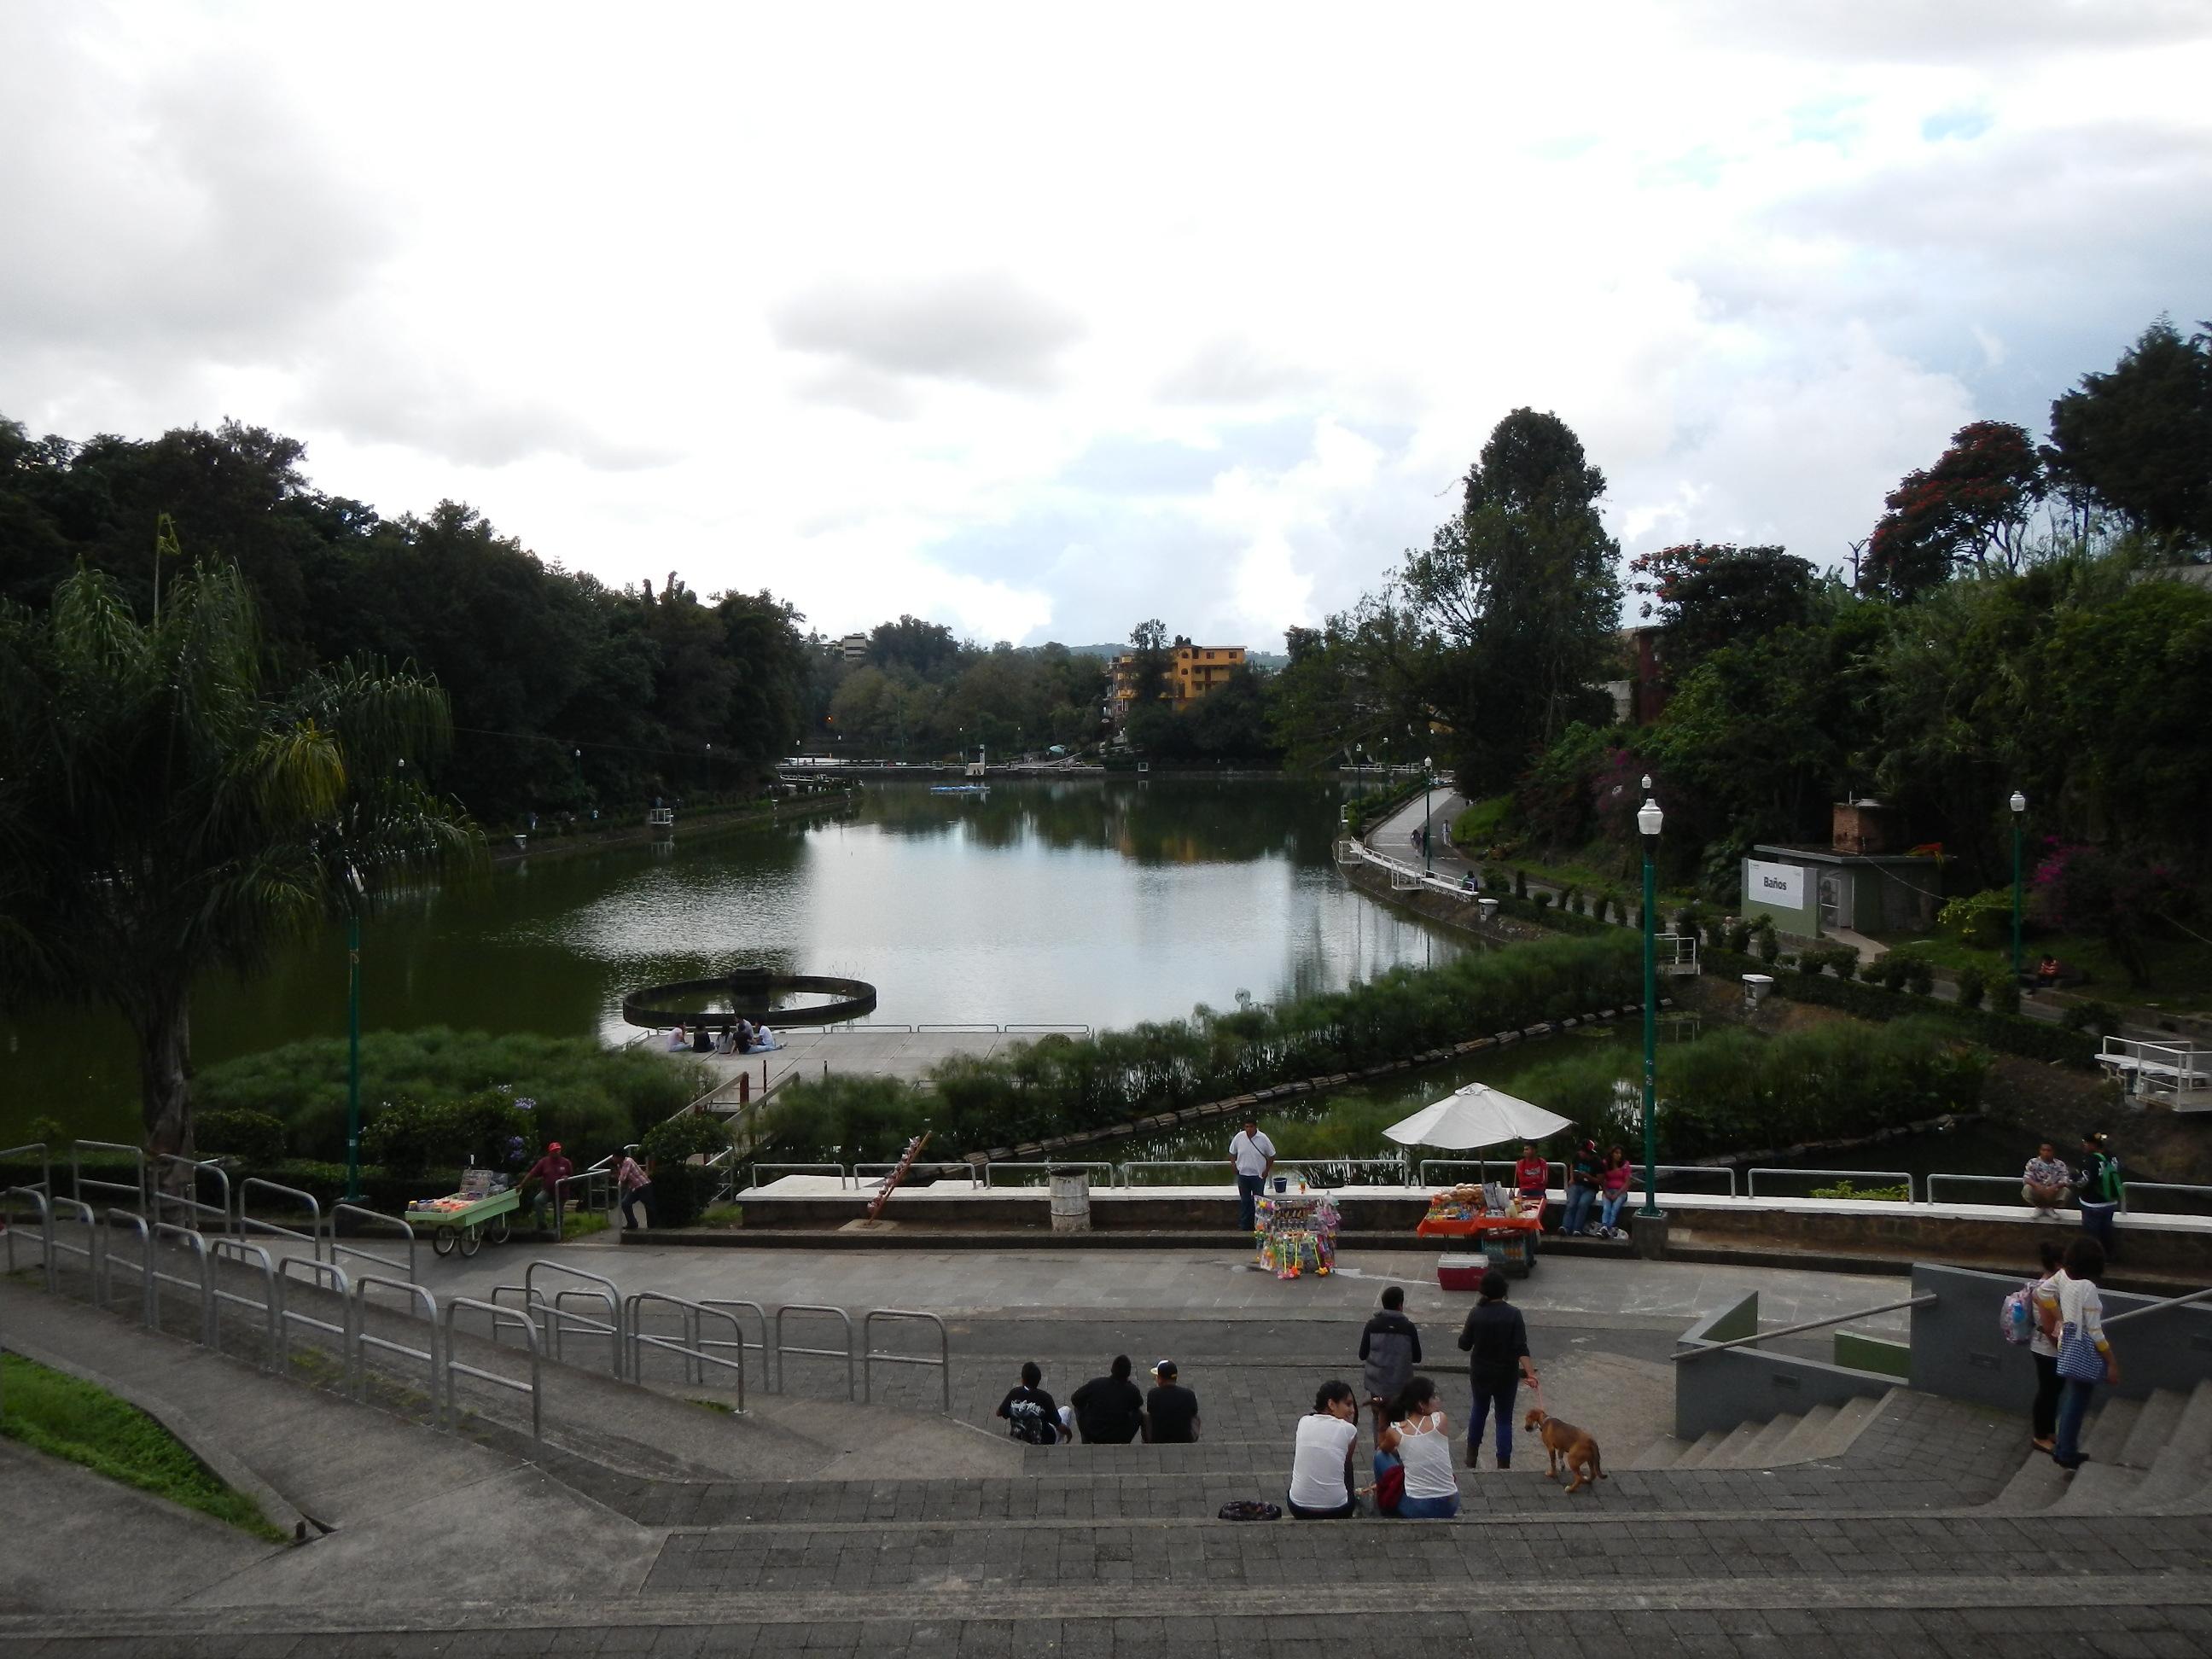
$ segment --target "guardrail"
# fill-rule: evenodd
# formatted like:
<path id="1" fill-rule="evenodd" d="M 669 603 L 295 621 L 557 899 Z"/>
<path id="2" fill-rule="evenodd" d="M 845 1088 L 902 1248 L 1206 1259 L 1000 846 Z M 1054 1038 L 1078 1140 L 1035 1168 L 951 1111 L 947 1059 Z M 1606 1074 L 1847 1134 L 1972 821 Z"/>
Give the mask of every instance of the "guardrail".
<path id="1" fill-rule="evenodd" d="M 312 1194 L 254 1176 L 245 1177 L 238 1188 L 236 1224 L 241 1231 L 250 1231 L 285 1238 L 308 1245 L 312 1259 L 321 1260 L 323 1214 L 319 1202 Z M 246 1213 L 249 1200 L 256 1192 L 266 1192 L 286 1202 L 305 1206 L 310 1225 L 306 1233 Z"/>
<path id="2" fill-rule="evenodd" d="M 799 1164 L 755 1163 L 751 1167 L 751 1186 L 762 1186 L 761 1175 L 763 1170 L 784 1174 L 830 1174 L 838 1176 L 842 1187 L 851 1185 L 851 1178 L 846 1166 L 841 1164 Z"/>
<path id="3" fill-rule="evenodd" d="M 1926 1202 L 1932 1205 L 1940 1201 L 1937 1197 L 1938 1184 L 1980 1185 L 1993 1185 L 2009 1189 L 2017 1195 L 2024 1182 L 2020 1176 L 2002 1176 L 1933 1173 L 1925 1177 Z"/>
<path id="4" fill-rule="evenodd" d="M 41 1175 L 36 1187 L 39 1191 L 48 1195 L 53 1193 L 52 1163 L 48 1144 L 45 1142 L 33 1142 L 0 1149 L 0 1164 L 24 1154 L 34 1152 L 38 1154 Z"/>
<path id="5" fill-rule="evenodd" d="M 775 1312 L 773 1323 L 775 1369 L 775 1392 L 787 1392 L 786 1358 L 793 1354 L 843 1358 L 847 1366 L 848 1401 L 854 1398 L 857 1381 L 855 1360 L 853 1346 L 854 1331 L 849 1316 L 842 1309 L 824 1304 L 781 1304 Z M 838 1351 L 785 1343 L 781 1332 L 785 1315 L 793 1313 L 833 1317 L 839 1322 L 844 1332 L 845 1346 Z"/>
<path id="6" fill-rule="evenodd" d="M 2122 1213 L 2136 1212 L 2132 1200 L 2136 1193 L 2185 1194 L 2197 1199 L 2212 1199 L 2212 1187 L 2176 1183 L 2127 1181 L 2124 1184 Z M 2146 1213 L 2170 1213 L 2173 1212 L 2158 1211 Z"/>
<path id="7" fill-rule="evenodd" d="M 265 1342 L 258 1364 L 264 1370 L 272 1368 L 278 1343 L 282 1297 L 272 1259 L 265 1249 L 250 1242 L 220 1237 L 206 1243 L 211 1262 L 234 1259 L 245 1266 L 260 1266 L 264 1294 L 260 1301 L 225 1288 L 210 1268 L 208 1328 L 211 1338 L 209 1346 L 220 1352 L 221 1322 L 219 1304 L 228 1302 L 245 1309 L 258 1309 L 264 1316 Z"/>
<path id="8" fill-rule="evenodd" d="M 102 1240 L 98 1230 L 98 1218 L 88 1205 L 76 1200 L 55 1196 L 50 1200 L 50 1214 L 47 1224 L 46 1246 L 51 1260 L 64 1254 L 82 1258 L 88 1279 L 95 1278 Z M 60 1236 L 60 1224 L 65 1209 L 82 1212 L 71 1218 L 85 1229 L 85 1241 L 82 1245 L 65 1242 Z"/>
<path id="9" fill-rule="evenodd" d="M 177 1155 L 161 1154 L 154 1157 L 149 1190 L 155 1219 L 165 1219 L 172 1206 L 185 1212 L 195 1231 L 205 1231 L 205 1223 L 211 1218 L 220 1231 L 228 1231 L 232 1212 L 231 1185 L 228 1173 L 216 1160 L 186 1158 Z M 210 1204 L 198 1198 L 198 1181 L 203 1171 L 212 1176 L 219 1185 L 221 1203 Z M 181 1194 L 166 1190 L 161 1176 L 171 1171 L 181 1171 L 186 1191 Z"/>
<path id="10" fill-rule="evenodd" d="M 147 1182 L 144 1150 L 137 1146 L 77 1139 L 71 1143 L 70 1160 L 72 1196 L 81 1200 L 88 1188 L 120 1199 L 127 1199 L 131 1207 L 143 1209 L 146 1205 Z M 133 1161 L 136 1176 L 135 1183 L 130 1186 L 96 1176 L 86 1176 L 82 1170 L 80 1153 L 86 1149 L 121 1152 Z"/>
<path id="11" fill-rule="evenodd" d="M 4 1235 L 7 1272 L 16 1272 L 15 1242 L 20 1231 L 15 1224 L 12 1211 L 13 1200 L 23 1198 L 36 1208 L 40 1263 L 49 1293 L 58 1289 L 58 1274 L 52 1243 L 52 1212 L 46 1192 L 27 1187 L 12 1187 L 0 1191 L 0 1235 Z"/>
<path id="12" fill-rule="evenodd" d="M 1137 1171 L 1172 1169 L 1195 1169 L 1225 1170 L 1231 1171 L 1232 1185 L 1235 1168 L 1233 1161 L 1226 1159 L 1210 1160 L 1139 1160 L 1127 1162 L 1121 1165 L 1121 1186 L 1132 1188 L 1138 1184 L 1133 1177 Z"/>
<path id="13" fill-rule="evenodd" d="M 371 1348 L 422 1361 L 428 1366 L 434 1421 L 438 1420 L 441 1383 L 436 1342 L 440 1328 L 437 1302 L 432 1293 L 421 1285 L 364 1274 L 355 1280 L 351 1365 L 355 1397 L 364 1401 L 367 1397 L 367 1350 Z M 367 1328 L 367 1292 L 371 1286 L 398 1291 L 409 1298 L 410 1314 L 418 1302 L 422 1305 L 428 1334 L 425 1347 L 419 1350 L 390 1339 L 369 1334 Z"/>
<path id="14" fill-rule="evenodd" d="M 461 1374 L 529 1396 L 531 1406 L 531 1430 L 533 1449 L 543 1449 L 543 1393 L 539 1332 L 531 1320 L 520 1312 L 475 1298 L 457 1296 L 448 1301 L 444 1317 L 443 1407 L 441 1421 L 458 1430 L 460 1419 L 456 1379 Z M 523 1330 L 530 1356 L 530 1379 L 527 1383 L 459 1360 L 453 1354 L 453 1320 L 463 1308 L 486 1313 L 492 1320 L 494 1341 L 501 1320 L 511 1322 Z M 434 1417 L 440 1416 L 436 1384 L 434 1380 Z"/>
<path id="15" fill-rule="evenodd" d="M 151 1262 L 159 1264 L 161 1243 L 165 1237 L 184 1240 L 192 1254 L 198 1270 L 198 1278 L 191 1279 L 161 1271 L 157 1264 L 149 1269 L 156 1287 L 153 1295 L 156 1326 L 159 1322 L 159 1285 L 166 1284 L 196 1291 L 201 1300 L 202 1346 L 215 1347 L 216 1341 L 216 1317 L 207 1241 L 196 1230 L 156 1220 L 152 1225 L 154 1249 Z"/>
<path id="16" fill-rule="evenodd" d="M 336 1266 L 343 1256 L 349 1256 L 404 1274 L 404 1283 L 413 1284 L 418 1278 L 418 1257 L 416 1235 L 411 1224 L 400 1218 L 390 1216 L 343 1200 L 333 1202 L 325 1223 L 330 1261 Z M 342 1215 L 349 1215 L 371 1224 L 397 1229 L 406 1243 L 406 1259 L 403 1261 L 339 1240 L 338 1222 Z"/>
<path id="17" fill-rule="evenodd" d="M 111 1308 L 112 1276 L 117 1263 L 112 1231 L 118 1224 L 136 1229 L 140 1241 L 140 1261 L 125 1264 L 140 1276 L 141 1322 L 149 1330 L 158 1325 L 157 1293 L 154 1273 L 154 1248 L 150 1231 L 143 1217 L 135 1212 L 111 1207 L 105 1214 L 111 1235 L 102 1247 L 95 1272 L 94 1291 L 97 1306 Z"/>
<path id="18" fill-rule="evenodd" d="M 313 1258 L 285 1257 L 279 1270 L 279 1304 L 276 1340 L 277 1369 L 289 1372 L 290 1332 L 295 1324 L 337 1337 L 342 1368 L 349 1364 L 359 1310 L 343 1268 Z M 293 1283 L 307 1284 L 312 1288 L 328 1288 L 340 1299 L 340 1322 L 336 1324 L 292 1308 L 286 1285 Z"/>
<path id="19" fill-rule="evenodd" d="M 526 1308 L 535 1308 L 544 1322 L 547 1352 L 557 1364 L 562 1360 L 564 1332 L 570 1326 L 591 1334 L 605 1334 L 611 1341 L 611 1372 L 618 1381 L 623 1377 L 624 1338 L 622 1296 L 617 1285 L 605 1277 L 561 1263 L 538 1259 L 527 1264 L 522 1289 Z M 607 1319 L 603 1322 L 568 1310 L 562 1303 L 569 1297 L 589 1298 L 607 1309 Z M 581 1281 L 583 1287 L 557 1290 L 549 1297 L 536 1286 L 536 1278 L 540 1272 Z"/>
<path id="20" fill-rule="evenodd" d="M 874 1363 L 935 1367 L 939 1371 L 942 1412 L 948 1416 L 952 1413 L 949 1367 L 949 1334 L 942 1319 L 932 1313 L 890 1309 L 877 1309 L 865 1313 L 861 1330 L 863 1403 L 872 1403 L 872 1370 Z M 936 1330 L 939 1341 L 939 1354 L 935 1358 L 876 1350 L 872 1340 L 872 1328 L 877 1320 L 922 1322 Z"/>
<path id="21" fill-rule="evenodd" d="M 738 1413 L 745 1410 L 743 1328 L 736 1316 L 719 1308 L 656 1291 L 634 1293 L 626 1302 L 624 1312 L 629 1328 L 630 1379 L 642 1382 L 643 1349 L 648 1346 L 679 1355 L 686 1360 L 684 1381 L 697 1386 L 705 1386 L 704 1367 L 711 1364 L 736 1374 Z M 673 1307 L 678 1310 L 683 1334 L 680 1340 L 644 1332 L 640 1312 L 648 1305 Z M 736 1359 L 726 1359 L 709 1352 L 702 1331 L 704 1319 L 720 1319 L 729 1324 L 738 1354 Z M 732 1346 L 715 1342 L 715 1347 Z"/>
<path id="22" fill-rule="evenodd" d="M 563 1237 L 567 1194 L 562 1189 L 574 1186 L 581 1188 L 580 1208 L 586 1211 L 595 1209 L 603 1212 L 611 1209 L 611 1170 L 601 1165 L 566 1176 L 556 1182 L 553 1203 L 554 1239 L 557 1243 Z"/>
<path id="23" fill-rule="evenodd" d="M 741 1322 L 738 1322 L 738 1331 L 732 1346 L 702 1336 L 698 1346 L 704 1350 L 735 1346 L 741 1363 L 749 1346 L 760 1354 L 763 1370 L 763 1388 L 773 1393 L 775 1387 L 769 1345 L 769 1315 L 759 1303 L 744 1298 L 708 1297 L 701 1299 L 702 1307 L 718 1311 L 742 1310 L 750 1310 L 759 1325 L 760 1339 L 757 1343 L 746 1344 Z"/>
<path id="24" fill-rule="evenodd" d="M 1104 1171 L 1106 1179 L 1103 1185 L 1115 1186 L 1115 1167 L 1109 1162 L 1071 1160 L 1055 1161 L 1008 1161 L 981 1164 L 981 1185 L 987 1188 L 1000 1185 L 995 1177 L 999 1171 L 1026 1171 L 1048 1172 L 1060 1169 L 1080 1169 L 1088 1171 Z"/>
<path id="25" fill-rule="evenodd" d="M 1759 1178 L 1762 1176 L 1802 1178 L 1826 1177 L 1869 1184 L 1901 1184 L 1906 1190 L 1906 1202 L 1912 1202 L 1914 1176 L 1906 1171 L 1856 1170 L 1753 1168 L 1747 1171 L 1747 1195 L 1753 1199 L 1759 1198 Z M 1803 1194 L 1778 1194 L 1770 1192 L 1767 1196 L 1807 1196 Z"/>

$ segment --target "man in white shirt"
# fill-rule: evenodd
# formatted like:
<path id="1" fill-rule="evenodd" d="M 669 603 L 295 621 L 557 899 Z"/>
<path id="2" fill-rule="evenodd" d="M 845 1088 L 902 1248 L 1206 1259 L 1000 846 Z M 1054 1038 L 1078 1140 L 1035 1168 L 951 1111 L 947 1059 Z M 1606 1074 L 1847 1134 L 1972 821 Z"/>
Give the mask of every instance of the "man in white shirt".
<path id="1" fill-rule="evenodd" d="M 1231 1157 L 1235 1167 L 1239 1196 L 1241 1226 L 1246 1233 L 1253 1231 L 1255 1224 L 1255 1200 L 1262 1190 L 1275 1158 L 1275 1150 L 1270 1139 L 1259 1131 L 1257 1119 L 1248 1118 L 1230 1144 Z"/>

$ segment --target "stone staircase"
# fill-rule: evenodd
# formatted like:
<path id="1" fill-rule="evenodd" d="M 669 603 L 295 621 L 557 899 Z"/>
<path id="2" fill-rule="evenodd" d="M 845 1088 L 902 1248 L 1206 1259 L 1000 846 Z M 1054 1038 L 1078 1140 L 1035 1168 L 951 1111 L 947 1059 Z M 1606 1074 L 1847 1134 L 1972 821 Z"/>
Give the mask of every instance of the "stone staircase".
<path id="1" fill-rule="evenodd" d="M 2094 1410 L 2082 1445 L 2088 1462 L 2070 1475 L 2045 1456 L 2032 1455 L 1989 1505 L 2006 1512 L 2045 1511 L 2056 1514 L 2149 1514 L 2202 1511 L 2212 1499 L 2212 1382 L 2203 1382 L 2188 1394 L 2162 1389 L 2141 1400 L 2111 1398 Z"/>
<path id="2" fill-rule="evenodd" d="M 1843 1457 L 1883 1407 L 1884 1401 L 1868 1395 L 1841 1406 L 1817 1405 L 1802 1415 L 1783 1413 L 1765 1423 L 1746 1422 L 1729 1431 L 1712 1431 L 1693 1443 L 1667 1436 L 1651 1445 L 1626 1466 L 1637 1470 L 1743 1469 L 1768 1468 Z"/>

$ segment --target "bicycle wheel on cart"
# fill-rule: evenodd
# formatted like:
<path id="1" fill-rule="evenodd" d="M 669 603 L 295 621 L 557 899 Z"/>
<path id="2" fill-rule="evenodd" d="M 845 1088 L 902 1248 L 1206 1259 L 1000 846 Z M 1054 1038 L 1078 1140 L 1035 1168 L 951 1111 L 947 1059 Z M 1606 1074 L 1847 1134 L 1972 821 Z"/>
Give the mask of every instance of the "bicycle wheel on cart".
<path id="1" fill-rule="evenodd" d="M 455 1230 L 450 1227 L 439 1227 L 434 1232 L 432 1237 L 434 1252 L 440 1256 L 449 1255 L 453 1252 L 459 1242 Z"/>
<path id="2" fill-rule="evenodd" d="M 459 1245 L 460 1253 L 465 1258 L 471 1258 L 477 1255 L 483 1243 L 479 1229 L 474 1224 L 469 1224 L 461 1230 Z"/>
<path id="3" fill-rule="evenodd" d="M 489 1224 L 486 1236 L 489 1241 L 496 1243 L 507 1242 L 510 1235 L 510 1214 L 503 1212 Z"/>

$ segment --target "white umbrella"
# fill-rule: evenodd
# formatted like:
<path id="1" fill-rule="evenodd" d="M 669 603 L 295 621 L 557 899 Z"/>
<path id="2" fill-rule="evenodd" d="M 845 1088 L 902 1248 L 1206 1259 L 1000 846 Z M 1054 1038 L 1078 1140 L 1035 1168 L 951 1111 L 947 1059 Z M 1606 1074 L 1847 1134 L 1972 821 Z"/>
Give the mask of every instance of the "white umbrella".
<path id="1" fill-rule="evenodd" d="M 1471 1083 L 1383 1131 L 1389 1139 L 1404 1145 L 1432 1146 L 1448 1150 L 1474 1150 L 1508 1142 L 1538 1140 L 1571 1127 L 1570 1120 L 1480 1083 Z"/>

